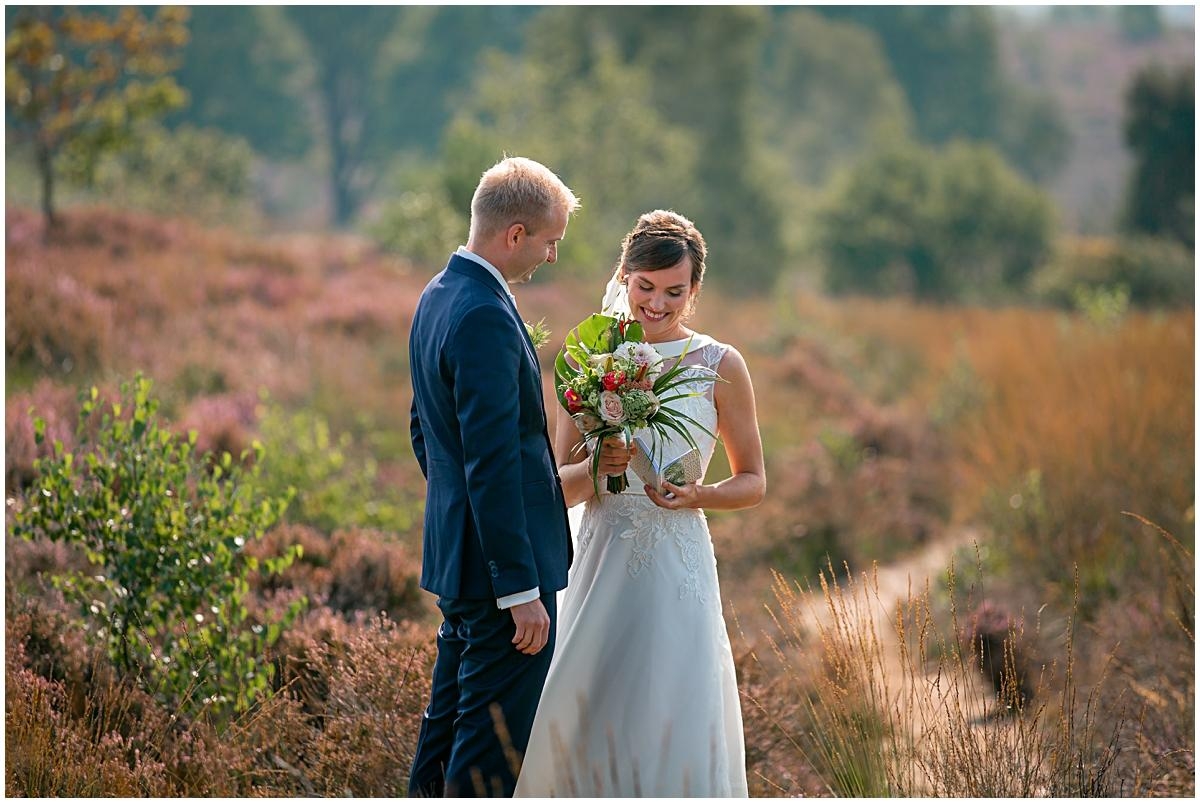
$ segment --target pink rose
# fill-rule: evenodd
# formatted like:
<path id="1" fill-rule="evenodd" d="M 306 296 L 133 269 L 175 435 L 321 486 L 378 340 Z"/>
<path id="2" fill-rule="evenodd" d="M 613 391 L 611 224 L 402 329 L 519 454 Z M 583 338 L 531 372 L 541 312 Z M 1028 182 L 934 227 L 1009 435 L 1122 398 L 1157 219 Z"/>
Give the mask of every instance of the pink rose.
<path id="1" fill-rule="evenodd" d="M 622 423 L 625 419 L 625 415 L 622 401 L 620 397 L 616 392 L 609 391 L 605 391 L 600 394 L 599 400 L 600 404 L 600 413 L 606 423 L 611 424 L 617 424 Z"/>

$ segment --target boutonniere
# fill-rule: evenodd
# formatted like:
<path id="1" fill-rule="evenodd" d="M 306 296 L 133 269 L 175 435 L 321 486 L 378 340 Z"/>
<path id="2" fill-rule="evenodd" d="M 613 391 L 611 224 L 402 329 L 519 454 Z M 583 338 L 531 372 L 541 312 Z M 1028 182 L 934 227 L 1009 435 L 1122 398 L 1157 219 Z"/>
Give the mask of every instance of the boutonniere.
<path id="1" fill-rule="evenodd" d="M 544 318 L 535 324 L 525 322 L 525 326 L 533 345 L 535 349 L 539 349 L 549 341 L 551 331 L 546 327 Z"/>

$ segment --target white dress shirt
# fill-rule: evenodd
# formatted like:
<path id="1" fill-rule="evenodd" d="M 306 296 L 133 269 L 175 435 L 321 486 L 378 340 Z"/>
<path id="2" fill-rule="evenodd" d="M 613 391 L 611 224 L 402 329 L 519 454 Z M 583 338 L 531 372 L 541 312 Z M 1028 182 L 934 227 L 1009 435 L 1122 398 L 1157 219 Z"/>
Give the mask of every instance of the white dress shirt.
<path id="1" fill-rule="evenodd" d="M 463 245 L 456 250 L 456 255 L 474 262 L 482 266 L 497 282 L 513 301 L 515 306 L 516 300 L 501 272 L 482 257 L 468 250 Z M 535 588 L 498 598 L 497 603 L 499 608 L 507 609 L 517 605 L 527 603 L 539 599 L 540 595 L 540 588 Z"/>

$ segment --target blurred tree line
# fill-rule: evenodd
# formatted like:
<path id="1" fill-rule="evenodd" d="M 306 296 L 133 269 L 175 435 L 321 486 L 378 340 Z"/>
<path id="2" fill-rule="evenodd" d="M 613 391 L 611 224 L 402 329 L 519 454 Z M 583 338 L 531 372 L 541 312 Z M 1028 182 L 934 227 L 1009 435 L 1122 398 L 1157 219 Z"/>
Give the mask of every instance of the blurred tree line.
<path id="1" fill-rule="evenodd" d="M 999 62 L 995 13 L 987 7 L 418 7 L 201 6 L 190 8 L 188 41 L 178 48 L 173 79 L 189 100 L 166 115 L 157 153 L 168 154 L 172 137 L 188 132 L 191 162 L 230 153 L 259 176 L 299 163 L 325 177 L 306 194 L 323 198 L 330 224 L 367 230 L 388 248 L 435 267 L 465 235 L 469 199 L 480 172 L 507 152 L 532 156 L 556 169 L 584 201 L 562 250 L 563 266 L 598 280 L 613 266 L 621 236 L 643 210 L 666 205 L 693 217 L 710 242 L 713 280 L 737 291 L 767 291 L 784 275 L 821 275 L 828 289 L 846 292 L 905 292 L 936 299 L 1024 292 L 1031 276 L 1054 258 L 1055 212 L 1041 188 L 1064 163 L 1071 141 L 1061 112 L 1052 100 L 1006 80 Z M 1130 230 L 1172 238 L 1191 248 L 1192 193 L 1180 176 L 1194 176 L 1194 157 L 1180 146 L 1161 156 L 1161 144 L 1193 119 L 1195 104 L 1165 78 L 1130 94 L 1129 146 L 1139 155 L 1123 222 Z M 1152 35 L 1154 19 L 1142 13 L 1121 18 L 1126 29 Z M 230 173 L 229 158 L 211 183 Z M 9 30 L 21 9 L 8 8 Z"/>

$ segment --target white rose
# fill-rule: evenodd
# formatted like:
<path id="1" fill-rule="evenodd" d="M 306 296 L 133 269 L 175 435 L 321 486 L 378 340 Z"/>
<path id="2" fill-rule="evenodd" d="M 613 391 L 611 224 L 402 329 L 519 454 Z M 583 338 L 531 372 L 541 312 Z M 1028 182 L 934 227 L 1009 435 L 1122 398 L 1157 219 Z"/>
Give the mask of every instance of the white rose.
<path id="1" fill-rule="evenodd" d="M 601 415 L 606 423 L 613 424 L 617 424 L 622 423 L 625 419 L 625 415 L 622 401 L 620 396 L 615 392 L 609 391 L 605 391 L 600 394 L 599 403 L 599 408 Z"/>
<path id="2" fill-rule="evenodd" d="M 627 357 L 636 367 L 647 366 L 647 370 L 643 379 L 652 380 L 661 373 L 663 362 L 663 357 L 651 344 L 626 342 L 618 351 L 622 348 L 629 347 Z"/>

